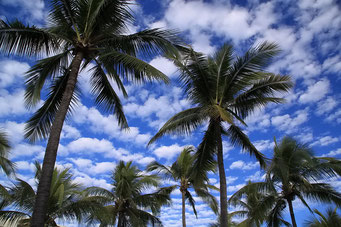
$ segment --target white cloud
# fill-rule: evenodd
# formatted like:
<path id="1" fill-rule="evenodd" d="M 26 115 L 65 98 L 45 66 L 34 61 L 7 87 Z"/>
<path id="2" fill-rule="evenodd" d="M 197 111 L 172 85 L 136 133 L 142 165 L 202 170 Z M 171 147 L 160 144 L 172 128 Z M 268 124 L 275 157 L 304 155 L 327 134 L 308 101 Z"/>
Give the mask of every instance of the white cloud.
<path id="1" fill-rule="evenodd" d="M 315 142 L 310 145 L 313 146 L 318 145 L 321 146 L 327 146 L 327 145 L 335 143 L 339 141 L 339 138 L 330 136 L 326 136 L 318 138 Z"/>
<path id="2" fill-rule="evenodd" d="M 35 155 L 40 156 L 44 154 L 45 150 L 46 149 L 42 146 L 38 145 L 33 145 L 25 143 L 20 143 L 13 147 L 10 152 L 10 158 L 12 159 L 16 159 L 20 157 L 26 157 Z"/>
<path id="3" fill-rule="evenodd" d="M 263 152 L 261 151 L 272 150 L 274 147 L 274 142 L 269 140 L 259 140 L 254 142 L 253 141 L 253 145 L 258 149 L 256 150 Z"/>
<path id="4" fill-rule="evenodd" d="M 0 61 L 0 65 L 2 66 L 0 70 L 0 88 L 3 88 L 13 84 L 15 82 L 20 81 L 24 82 L 24 77 L 25 73 L 29 70 L 30 66 L 26 63 L 13 60 L 3 60 L 5 61 Z"/>
<path id="5" fill-rule="evenodd" d="M 341 109 L 338 109 L 335 111 L 326 118 L 327 121 L 335 123 L 341 123 Z"/>
<path id="6" fill-rule="evenodd" d="M 329 91 L 330 93 L 330 84 L 329 80 L 325 79 L 323 79 L 308 87 L 307 91 L 299 97 L 299 102 L 303 103 L 307 103 L 314 102 L 318 101 L 325 97 L 325 96 Z"/>
<path id="7" fill-rule="evenodd" d="M 63 127 L 62 133 L 61 134 L 61 138 L 76 139 L 80 137 L 81 137 L 81 135 L 80 131 L 76 128 L 66 124 Z"/>
<path id="8" fill-rule="evenodd" d="M 30 112 L 25 107 L 24 101 L 24 97 L 25 91 L 23 90 L 17 90 L 10 94 L 6 91 L 0 90 L 0 117 L 2 117 L 12 115 L 22 115 Z"/>
<path id="9" fill-rule="evenodd" d="M 21 15 L 24 15 L 29 17 L 30 19 L 37 20 L 41 21 L 42 20 L 46 17 L 46 15 L 44 11 L 44 7 L 45 7 L 44 1 L 38 0 L 32 0 L 28 1 L 24 0 L 2 0 L 2 4 L 13 7 L 16 7 L 16 9 L 20 9 L 19 11 Z"/>
<path id="10" fill-rule="evenodd" d="M 244 184 L 237 184 L 239 185 L 227 186 L 227 192 L 234 192 L 240 189 L 246 185 Z"/>
<path id="11" fill-rule="evenodd" d="M 305 110 L 300 110 L 295 112 L 294 117 L 292 117 L 288 114 L 276 116 L 272 117 L 271 120 L 272 125 L 276 127 L 278 130 L 285 131 L 289 133 L 299 129 L 296 127 L 304 123 L 308 120 L 308 109 L 303 109 Z"/>
<path id="12" fill-rule="evenodd" d="M 11 144 L 13 144 L 13 145 L 18 143 L 24 139 L 23 137 L 24 133 L 25 124 L 12 121 L 5 121 L 7 122 L 0 123 L 0 127 L 3 128 L 6 133 Z"/>
<path id="13" fill-rule="evenodd" d="M 169 160 L 170 159 L 171 159 L 177 155 L 183 150 L 185 146 L 180 146 L 177 144 L 172 144 L 174 145 L 166 146 L 162 146 L 157 148 L 153 151 L 155 155 L 159 158 L 165 158 Z"/>
<path id="14" fill-rule="evenodd" d="M 79 170 L 88 174 L 93 175 L 99 174 L 108 173 L 114 170 L 116 163 L 112 162 L 95 162 L 95 163 L 91 160 L 90 159 L 78 158 L 77 159 L 71 158 L 70 160 L 74 163 L 75 163 Z"/>
<path id="15" fill-rule="evenodd" d="M 148 63 L 151 65 L 162 72 L 170 78 L 175 76 L 175 73 L 177 70 L 176 66 L 169 60 L 163 57 L 159 56 L 158 56 L 151 61 Z"/>
<path id="16" fill-rule="evenodd" d="M 258 162 L 249 162 L 247 163 L 241 160 L 239 160 L 234 162 L 230 165 L 230 169 L 235 169 L 250 170 L 254 169 L 258 167 L 259 167 L 259 166 Z"/>
<path id="17" fill-rule="evenodd" d="M 138 127 L 131 127 L 127 130 L 123 130 L 120 128 L 116 119 L 112 114 L 105 116 L 100 113 L 97 109 L 93 108 L 88 108 L 82 105 L 75 110 L 73 121 L 77 124 L 90 124 L 90 130 L 96 133 L 103 134 L 103 133 L 107 135 L 111 138 L 123 141 L 131 142 L 136 145 L 143 146 L 147 144 L 151 137 L 150 133 L 141 133 Z"/>
<path id="18" fill-rule="evenodd" d="M 332 156 L 336 156 L 341 155 L 341 148 L 338 149 L 333 151 L 331 151 L 325 155 L 323 155 L 329 157 Z"/>
<path id="19" fill-rule="evenodd" d="M 327 113 L 334 109 L 338 104 L 338 102 L 335 98 L 330 96 L 331 97 L 327 97 L 326 99 L 319 102 L 317 108 L 317 114 L 320 115 Z"/>

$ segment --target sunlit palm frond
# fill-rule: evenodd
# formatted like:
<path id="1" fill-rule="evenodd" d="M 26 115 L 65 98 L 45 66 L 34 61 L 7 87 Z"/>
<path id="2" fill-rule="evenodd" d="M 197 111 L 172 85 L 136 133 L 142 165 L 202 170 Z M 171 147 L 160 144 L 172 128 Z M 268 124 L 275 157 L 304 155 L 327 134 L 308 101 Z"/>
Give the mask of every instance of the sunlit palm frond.
<path id="1" fill-rule="evenodd" d="M 138 82 L 144 82 L 148 81 L 149 82 L 156 80 L 157 81 L 162 81 L 168 83 L 169 81 L 168 77 L 160 71 L 142 60 L 130 55 L 114 50 L 109 50 L 104 52 L 100 54 L 99 60 L 107 66 L 112 65 L 117 72 L 122 78 L 126 78 L 133 81 Z"/>

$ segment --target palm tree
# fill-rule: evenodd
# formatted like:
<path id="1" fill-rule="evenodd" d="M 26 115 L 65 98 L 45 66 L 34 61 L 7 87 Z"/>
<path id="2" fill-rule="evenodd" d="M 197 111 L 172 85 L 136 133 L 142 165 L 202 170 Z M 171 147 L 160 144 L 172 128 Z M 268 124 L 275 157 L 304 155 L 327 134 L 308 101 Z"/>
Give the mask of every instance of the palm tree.
<path id="1" fill-rule="evenodd" d="M 309 199 L 314 201 L 330 203 L 341 204 L 341 194 L 333 189 L 329 184 L 321 182 L 332 177 L 340 176 L 341 172 L 341 161 L 331 158 L 322 158 L 314 157 L 312 151 L 305 145 L 300 143 L 289 137 L 284 137 L 279 145 L 275 139 L 274 155 L 269 165 L 266 169 L 266 178 L 265 182 L 261 182 L 251 183 L 243 187 L 232 196 L 230 200 L 239 200 L 250 191 L 254 191 L 262 194 L 263 199 L 260 207 L 257 208 L 260 212 L 265 214 L 268 226 L 279 226 L 283 224 L 289 226 L 291 225 L 283 219 L 283 212 L 288 205 L 293 227 L 297 226 L 294 213 L 293 202 L 298 197 L 304 205 L 312 212 L 312 211 L 305 199 Z"/>
<path id="2" fill-rule="evenodd" d="M 113 173 L 112 179 L 113 181 L 112 185 L 113 187 L 111 191 L 103 188 L 95 187 L 91 187 L 87 189 L 87 194 L 101 201 L 105 204 L 105 212 L 101 211 L 96 213 L 89 218 L 89 223 L 97 222 L 99 221 L 103 227 L 117 224 L 117 227 L 132 226 L 139 226 L 144 227 L 151 223 L 152 226 L 161 225 L 160 219 L 153 215 L 160 213 L 161 206 L 170 204 L 170 188 L 162 188 L 150 193 L 143 193 L 145 192 L 159 186 L 159 177 L 155 175 L 146 175 L 130 162 L 126 163 L 120 161 Z M 152 214 L 147 211 L 150 210 Z"/>
<path id="3" fill-rule="evenodd" d="M 182 223 L 183 227 L 186 227 L 185 206 L 186 199 L 192 207 L 195 215 L 198 216 L 195 207 L 195 201 L 189 189 L 193 188 L 199 197 L 209 204 L 213 211 L 216 213 L 218 213 L 217 202 L 214 196 L 209 193 L 208 188 L 218 190 L 213 186 L 202 182 L 198 182 L 193 178 L 194 168 L 194 157 L 191 153 L 195 150 L 191 146 L 183 149 L 175 162 L 170 166 L 165 166 L 155 161 L 149 164 L 146 171 L 157 171 L 159 175 L 161 173 L 164 179 L 168 179 L 177 182 L 175 185 L 170 186 L 172 191 L 179 187 L 182 198 Z"/>
<path id="4" fill-rule="evenodd" d="M 13 174 L 15 171 L 15 165 L 8 159 L 8 155 L 10 148 L 6 133 L 0 131 L 0 166 L 3 172 L 7 175 Z"/>
<path id="5" fill-rule="evenodd" d="M 242 209 L 231 213 L 232 215 L 245 218 L 246 219 L 237 225 L 237 226 L 241 227 L 246 226 L 255 226 L 259 227 L 265 222 L 263 221 L 268 221 L 268 226 L 274 227 L 278 227 L 282 225 L 291 226 L 290 224 L 283 219 L 281 211 L 285 208 L 284 204 L 282 200 L 278 201 L 278 196 L 275 188 L 271 187 L 273 185 L 264 185 L 264 182 L 259 182 L 253 183 L 249 181 L 248 184 L 243 187 L 233 194 L 230 198 L 228 202 L 231 205 Z M 268 189 L 265 193 L 264 188 Z M 261 188 L 262 190 L 258 190 Z"/>
<path id="6" fill-rule="evenodd" d="M 41 100 L 41 91 L 46 85 L 50 85 L 46 99 L 43 105 L 29 120 L 26 126 L 26 137 L 32 141 L 49 137 L 44 158 L 42 177 L 38 186 L 37 199 L 32 220 L 32 226 L 42 226 L 47 208 L 47 201 L 62 128 L 65 118 L 79 98 L 79 92 L 77 92 L 77 80 L 79 72 L 91 63 L 95 66 L 91 67 L 91 84 L 96 103 L 108 111 L 114 113 L 118 120 L 119 125 L 123 128 L 127 128 L 127 121 L 124 115 L 119 97 L 109 82 L 114 81 L 125 96 L 127 96 L 121 78 L 140 82 L 157 80 L 167 82 L 168 78 L 162 73 L 137 57 L 149 57 L 167 50 L 174 50 L 173 43 L 177 43 L 177 39 L 173 32 L 156 29 L 143 30 L 134 34 L 127 35 L 127 25 L 132 24 L 134 20 L 129 7 L 132 1 L 124 0 L 51 0 L 50 11 L 46 28 L 42 28 L 26 25 L 17 20 L 12 22 L 6 22 L 0 19 L 0 50 L 7 54 L 16 54 L 26 56 L 37 56 L 46 55 L 49 56 L 39 61 L 27 73 L 25 100 L 28 107 L 34 107 Z"/>
<path id="7" fill-rule="evenodd" d="M 319 219 L 315 218 L 315 217 L 308 221 L 306 221 L 305 225 L 308 227 L 337 227 L 341 226 L 341 217 L 337 212 L 337 208 L 333 209 L 332 208 L 328 208 L 327 211 L 327 216 L 325 216 L 320 212 L 316 209 L 314 209 L 314 211 L 319 217 Z"/>
<path id="8" fill-rule="evenodd" d="M 212 56 L 205 56 L 192 50 L 187 51 L 183 54 L 174 54 L 169 56 L 180 70 L 181 73 L 180 78 L 188 98 L 193 103 L 194 107 L 181 112 L 170 118 L 150 141 L 149 145 L 166 134 L 177 133 L 183 133 L 187 134 L 198 128 L 202 123 L 208 122 L 208 127 L 200 144 L 196 153 L 196 157 L 195 166 L 198 174 L 203 175 L 199 172 L 209 170 L 216 162 L 215 158 L 217 158 L 220 182 L 220 206 L 222 227 L 226 227 L 227 219 L 227 190 L 223 156 L 222 135 L 227 136 L 233 145 L 240 145 L 243 150 L 256 157 L 263 168 L 265 165 L 264 157 L 252 144 L 247 135 L 243 133 L 238 123 L 246 125 L 243 119 L 250 115 L 255 109 L 264 106 L 270 102 L 279 103 L 285 99 L 274 97 L 276 92 L 286 92 L 293 86 L 289 76 L 284 76 L 276 75 L 263 71 L 265 67 L 269 64 L 271 60 L 279 51 L 278 46 L 272 43 L 265 42 L 248 50 L 243 57 L 236 57 L 231 45 L 225 44 Z"/>
<path id="9" fill-rule="evenodd" d="M 53 174 L 50 193 L 48 200 L 48 208 L 46 218 L 43 226 L 57 226 L 56 219 L 69 220 L 73 220 L 75 219 L 80 222 L 91 213 L 92 213 L 101 208 L 100 204 L 90 197 L 88 198 L 84 197 L 82 193 L 82 186 L 73 182 L 72 179 L 72 175 L 68 169 L 63 170 L 59 170 L 55 168 Z M 5 196 L 6 204 L 3 205 L 0 210 L 0 223 L 6 226 L 22 226 L 20 227 L 30 226 L 30 222 L 32 215 L 36 194 L 36 192 L 30 184 L 23 180 L 18 179 L 16 184 L 8 189 L 7 195 Z M 40 164 L 36 162 L 36 172 L 35 179 L 38 181 L 41 176 L 42 172 Z M 13 210 L 5 210 L 6 206 Z M 4 197 L 4 193 L 0 194 Z M 6 191 L 2 190 L 0 191 L 5 192 Z"/>

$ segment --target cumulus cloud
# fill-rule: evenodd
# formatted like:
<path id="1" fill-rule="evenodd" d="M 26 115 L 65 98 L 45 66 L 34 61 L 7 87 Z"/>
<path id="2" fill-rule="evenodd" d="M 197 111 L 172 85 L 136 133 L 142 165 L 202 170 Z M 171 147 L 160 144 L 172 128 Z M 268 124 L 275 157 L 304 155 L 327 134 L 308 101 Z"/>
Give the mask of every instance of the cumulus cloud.
<path id="1" fill-rule="evenodd" d="M 314 146 L 316 145 L 323 146 L 327 146 L 327 145 L 335 143 L 339 141 L 339 138 L 330 136 L 326 136 L 318 138 L 315 142 L 310 145 Z"/>
<path id="2" fill-rule="evenodd" d="M 254 169 L 260 166 L 259 165 L 257 162 L 248 162 L 248 163 L 241 160 L 239 160 L 234 162 L 230 165 L 230 169 L 235 169 L 250 170 Z"/>
<path id="3" fill-rule="evenodd" d="M 183 150 L 185 146 L 180 146 L 177 144 L 172 144 L 174 145 L 166 146 L 162 146 L 157 148 L 152 152 L 159 158 L 164 158 L 169 160 L 170 159 L 171 159 L 177 155 Z"/>
<path id="4" fill-rule="evenodd" d="M 332 157 L 336 156 L 341 155 L 341 148 L 339 148 L 339 149 L 331 151 L 325 155 L 324 156 L 328 157 Z"/>
<path id="5" fill-rule="evenodd" d="M 23 115 L 29 112 L 25 107 L 24 101 L 24 97 L 25 91 L 23 90 L 17 90 L 15 91 L 11 94 L 6 91 L 2 90 L 0 90 L 0 117 L 8 116 L 10 115 L 14 116 Z"/>
<path id="6" fill-rule="evenodd" d="M 330 93 L 330 84 L 329 80 L 325 79 L 323 79 L 308 87 L 307 91 L 300 96 L 299 98 L 299 102 L 304 103 L 309 103 L 318 101 L 325 97 L 325 96 L 329 91 Z"/>
<path id="7" fill-rule="evenodd" d="M 303 109 L 305 110 L 300 110 L 295 112 L 294 116 L 292 117 L 288 114 L 283 115 L 275 116 L 271 118 L 271 124 L 277 128 L 278 130 L 285 131 L 289 133 L 294 131 L 298 129 L 297 126 L 301 125 L 307 121 L 308 119 L 308 109 Z"/>
<path id="8" fill-rule="evenodd" d="M 169 60 L 163 57 L 159 56 L 153 59 L 153 60 L 149 62 L 149 64 L 156 68 L 166 75 L 171 78 L 175 76 L 175 73 L 177 70 L 176 66 Z"/>
<path id="9" fill-rule="evenodd" d="M 0 61 L 0 65 L 2 66 L 0 70 L 0 88 L 3 88 L 13 84 L 15 82 L 20 81 L 24 81 L 24 77 L 25 73 L 29 70 L 30 66 L 25 62 L 21 62 L 13 60 L 2 60 L 4 61 Z"/>

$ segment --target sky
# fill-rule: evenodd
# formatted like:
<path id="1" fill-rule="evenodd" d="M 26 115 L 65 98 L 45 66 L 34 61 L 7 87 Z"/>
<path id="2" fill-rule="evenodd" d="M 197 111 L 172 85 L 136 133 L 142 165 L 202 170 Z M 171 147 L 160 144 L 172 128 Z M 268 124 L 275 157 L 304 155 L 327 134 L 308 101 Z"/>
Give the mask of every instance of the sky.
<path id="1" fill-rule="evenodd" d="M 340 98 L 341 94 L 341 2 L 331 0 L 277 0 L 271 1 L 249 0 L 236 1 L 222 0 L 203 1 L 169 0 L 141 0 L 132 7 L 137 22 L 129 27 L 132 33 L 147 28 L 162 28 L 178 30 L 183 38 L 192 45 L 195 50 L 210 55 L 224 43 L 232 44 L 240 55 L 251 46 L 266 40 L 277 42 L 283 51 L 267 69 L 272 72 L 291 76 L 296 85 L 290 92 L 284 95 L 287 103 L 278 105 L 273 104 L 258 110 L 246 120 L 248 127 L 243 128 L 257 148 L 270 158 L 272 154 L 274 136 L 278 140 L 287 135 L 311 146 L 317 156 L 341 157 L 341 138 L 340 134 L 341 114 Z M 81 101 L 70 118 L 65 122 L 59 147 L 56 165 L 60 168 L 71 168 L 75 181 L 87 186 L 98 186 L 110 189 L 110 175 L 119 160 L 131 161 L 142 169 L 149 163 L 155 160 L 167 165 L 172 163 L 186 145 L 198 145 L 203 135 L 204 126 L 188 136 L 174 135 L 165 137 L 147 148 L 146 144 L 162 125 L 173 115 L 190 107 L 190 103 L 185 97 L 177 80 L 178 72 L 173 64 L 161 56 L 156 56 L 148 62 L 171 78 L 172 83 L 168 85 L 157 83 L 142 85 L 126 83 L 126 89 L 129 95 L 128 99 L 121 98 L 130 129 L 129 131 L 121 131 L 113 115 L 96 108 L 90 93 L 89 74 L 85 71 L 80 74 L 79 79 L 82 94 Z M 23 138 L 24 123 L 35 111 L 25 109 L 23 98 L 25 87 L 25 74 L 37 59 L 0 55 L 0 126 L 8 133 L 12 147 L 10 159 L 17 164 L 19 177 L 33 184 L 34 168 L 33 161 L 42 161 L 46 140 L 31 144 Z M 229 196 L 244 185 L 248 180 L 257 181 L 264 179 L 264 175 L 255 159 L 241 152 L 240 148 L 231 146 L 225 137 L 224 142 L 224 154 Z M 0 0 L 0 18 L 10 20 L 17 18 L 31 25 L 44 26 L 48 13 L 49 1 L 31 0 Z M 212 211 L 196 197 L 198 216 L 197 219 L 188 205 L 186 210 L 188 226 L 203 227 L 216 220 Z M 172 196 L 174 205 L 162 209 L 161 219 L 166 227 L 181 226 L 181 201 L 180 192 L 176 191 Z M 296 199 L 294 206 L 299 226 L 311 215 Z M 329 180 L 336 190 L 341 191 L 341 178 Z M 10 180 L 0 173 L 0 184 L 9 185 L 15 180 Z M 217 175 L 210 174 L 210 183 L 219 186 Z M 312 202 L 309 204 L 323 211 L 324 207 Z M 63 223 L 69 227 L 77 224 Z M 286 220 L 291 221 L 286 211 Z M 218 192 L 211 192 L 218 198 Z"/>

